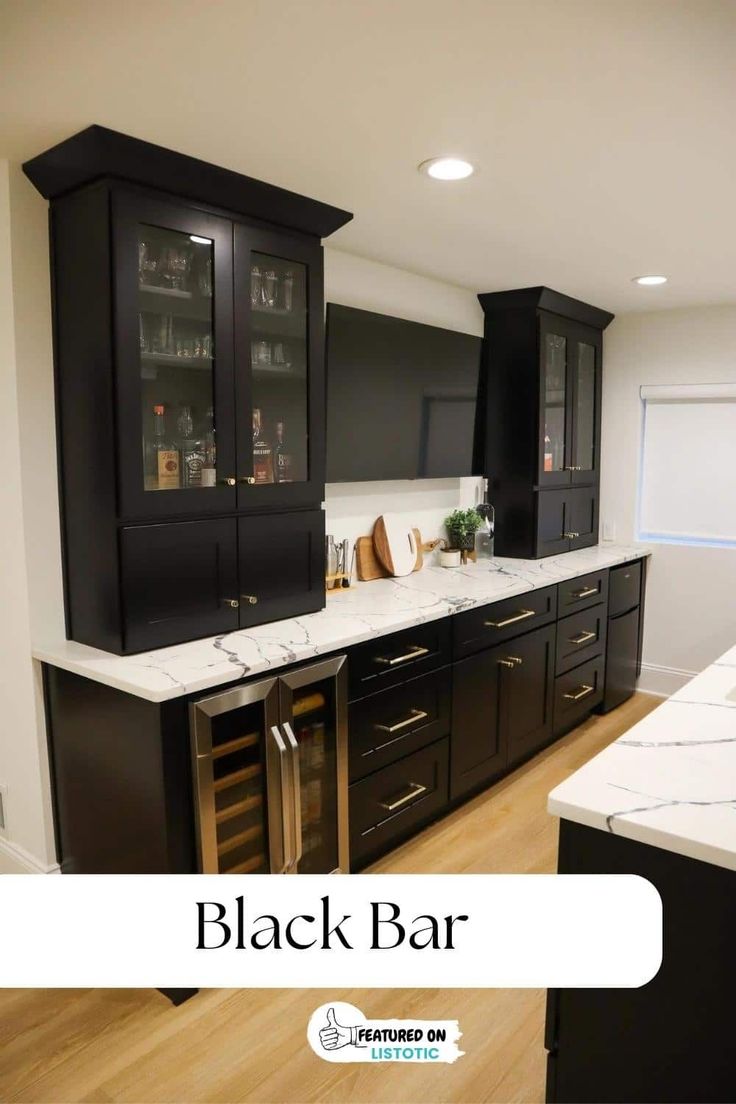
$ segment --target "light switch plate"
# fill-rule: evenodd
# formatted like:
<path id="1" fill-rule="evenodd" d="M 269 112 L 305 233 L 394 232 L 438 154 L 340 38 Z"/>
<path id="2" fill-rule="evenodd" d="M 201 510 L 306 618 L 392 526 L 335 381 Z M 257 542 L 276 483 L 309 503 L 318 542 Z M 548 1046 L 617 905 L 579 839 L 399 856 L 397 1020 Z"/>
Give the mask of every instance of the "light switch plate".
<path id="1" fill-rule="evenodd" d="M 614 521 L 610 520 L 603 521 L 603 540 L 613 542 L 616 538 L 616 525 Z"/>

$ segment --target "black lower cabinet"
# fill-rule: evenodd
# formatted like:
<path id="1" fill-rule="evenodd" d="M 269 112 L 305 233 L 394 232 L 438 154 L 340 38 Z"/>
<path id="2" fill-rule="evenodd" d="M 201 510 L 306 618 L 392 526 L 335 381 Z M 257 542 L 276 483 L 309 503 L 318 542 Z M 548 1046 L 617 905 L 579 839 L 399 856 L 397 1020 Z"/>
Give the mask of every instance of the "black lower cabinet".
<path id="1" fill-rule="evenodd" d="M 552 695 L 554 668 L 555 626 L 550 625 L 456 663 L 454 667 L 451 770 L 450 792 L 453 801 L 501 775 L 508 768 L 548 742 L 552 734 Z"/>
<path id="2" fill-rule="evenodd" d="M 736 918 L 736 872 L 562 819 L 560 826 L 559 874 L 636 874 L 650 881 L 661 896 L 663 907 L 663 960 L 658 973 L 649 983 L 638 989 L 566 989 L 549 991 L 545 1043 L 549 1052 L 546 1100 L 551 1104 L 664 1102 L 668 1104 L 732 1102 L 736 1099 L 733 1002 L 736 989 L 736 962 L 732 950 Z"/>
<path id="3" fill-rule="evenodd" d="M 351 870 L 359 867 L 411 834 L 424 823 L 434 817 L 448 804 L 448 770 L 449 740 L 445 738 L 430 745 L 351 785 L 349 790 Z"/>
<path id="4" fill-rule="evenodd" d="M 646 573 L 646 559 L 612 569 L 610 573 L 605 679 L 605 685 L 600 710 L 604 714 L 618 706 L 634 694 L 641 667 L 643 627 L 643 615 Z"/>
<path id="5" fill-rule="evenodd" d="M 324 564 L 324 513 L 319 510 L 267 516 L 243 516 L 238 519 L 238 540 L 240 624 L 243 628 L 318 611 L 325 605 Z"/>
<path id="6" fill-rule="evenodd" d="M 202 636 L 233 631 L 239 627 L 238 607 L 237 536 L 235 519 L 219 519 L 124 527 L 120 534 L 125 652 L 137 652 L 181 642 Z"/>

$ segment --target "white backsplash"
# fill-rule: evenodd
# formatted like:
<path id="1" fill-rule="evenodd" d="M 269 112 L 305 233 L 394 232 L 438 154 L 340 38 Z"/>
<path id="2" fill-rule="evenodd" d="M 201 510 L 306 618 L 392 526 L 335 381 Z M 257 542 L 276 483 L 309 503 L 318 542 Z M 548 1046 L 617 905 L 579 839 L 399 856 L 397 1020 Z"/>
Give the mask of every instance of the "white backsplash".
<path id="1" fill-rule="evenodd" d="M 344 483 L 327 484 L 325 497 L 326 517 L 326 531 L 338 540 L 348 539 L 352 542 L 361 536 L 370 535 L 377 517 L 385 513 L 395 513 L 406 519 L 407 523 L 419 529 L 424 541 L 446 535 L 443 524 L 445 517 L 456 508 L 473 506 L 481 499 L 481 479 L 477 477 L 460 478 Z"/>

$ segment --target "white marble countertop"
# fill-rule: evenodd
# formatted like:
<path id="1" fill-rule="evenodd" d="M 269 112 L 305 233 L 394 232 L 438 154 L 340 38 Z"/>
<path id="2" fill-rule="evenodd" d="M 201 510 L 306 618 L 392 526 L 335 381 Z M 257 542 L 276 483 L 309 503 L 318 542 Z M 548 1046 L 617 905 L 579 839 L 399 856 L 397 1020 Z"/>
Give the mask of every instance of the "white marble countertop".
<path id="1" fill-rule="evenodd" d="M 736 871 L 736 650 L 735 646 L 550 793 L 547 810 L 556 816 Z"/>
<path id="2" fill-rule="evenodd" d="M 67 640 L 36 645 L 33 650 L 34 658 L 151 701 L 158 702 L 212 688 L 235 679 L 265 672 L 385 634 L 539 588 L 650 554 L 647 546 L 604 544 L 539 560 L 504 559 L 452 569 L 441 568 L 429 560 L 420 571 L 403 578 L 371 581 L 327 596 L 327 607 L 320 612 L 131 656 L 118 656 Z"/>

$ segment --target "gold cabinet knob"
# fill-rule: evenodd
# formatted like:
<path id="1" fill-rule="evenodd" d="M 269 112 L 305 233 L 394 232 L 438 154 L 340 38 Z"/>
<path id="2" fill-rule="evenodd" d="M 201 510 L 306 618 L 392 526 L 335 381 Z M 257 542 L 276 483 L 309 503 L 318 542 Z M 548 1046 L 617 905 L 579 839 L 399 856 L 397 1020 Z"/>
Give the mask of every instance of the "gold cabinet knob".
<path id="1" fill-rule="evenodd" d="M 256 481 L 254 476 L 250 476 L 248 477 L 241 477 L 238 481 L 242 484 L 253 485 Z"/>
<path id="2" fill-rule="evenodd" d="M 225 599 L 224 604 L 229 607 L 234 609 L 239 608 L 240 603 L 238 599 Z"/>
<path id="3" fill-rule="evenodd" d="M 225 485 L 232 487 L 236 486 L 236 479 L 233 477 L 226 477 L 222 479 L 221 478 L 220 482 Z"/>
<path id="4" fill-rule="evenodd" d="M 254 605 L 258 603 L 258 600 L 257 596 L 251 595 L 246 595 L 241 595 L 242 600 L 246 602 L 251 605 Z"/>

